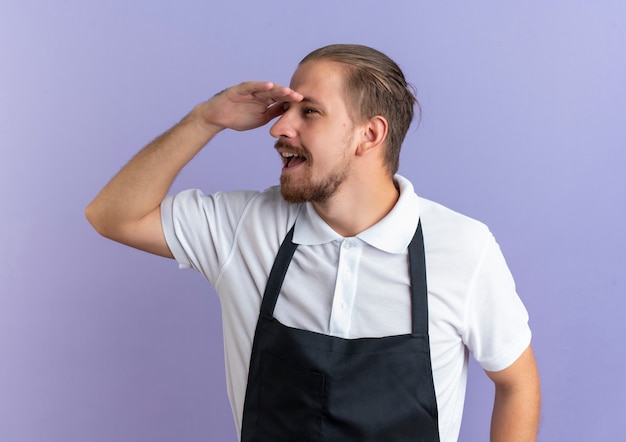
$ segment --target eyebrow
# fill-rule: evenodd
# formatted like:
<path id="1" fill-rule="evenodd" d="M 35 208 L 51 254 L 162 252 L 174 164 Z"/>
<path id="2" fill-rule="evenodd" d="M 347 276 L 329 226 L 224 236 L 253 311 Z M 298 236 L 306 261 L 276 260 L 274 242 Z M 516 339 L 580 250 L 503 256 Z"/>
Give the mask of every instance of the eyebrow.
<path id="1" fill-rule="evenodd" d="M 322 103 L 317 100 L 316 99 L 309 96 L 305 96 L 301 102 L 302 103 L 308 103 L 312 104 L 316 106 L 323 107 Z"/>

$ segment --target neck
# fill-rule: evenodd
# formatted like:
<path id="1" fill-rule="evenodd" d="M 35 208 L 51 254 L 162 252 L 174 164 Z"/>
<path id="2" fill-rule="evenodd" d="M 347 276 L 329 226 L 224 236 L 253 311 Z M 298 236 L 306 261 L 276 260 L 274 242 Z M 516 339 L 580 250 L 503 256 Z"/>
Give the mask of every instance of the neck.
<path id="1" fill-rule="evenodd" d="M 396 187 L 392 177 L 387 175 L 377 180 L 368 177 L 360 182 L 350 181 L 343 184 L 335 195 L 329 200 L 322 203 L 313 202 L 313 206 L 318 214 L 331 228 L 344 237 L 353 237 L 377 223 L 393 209 L 399 197 L 399 191 Z"/>

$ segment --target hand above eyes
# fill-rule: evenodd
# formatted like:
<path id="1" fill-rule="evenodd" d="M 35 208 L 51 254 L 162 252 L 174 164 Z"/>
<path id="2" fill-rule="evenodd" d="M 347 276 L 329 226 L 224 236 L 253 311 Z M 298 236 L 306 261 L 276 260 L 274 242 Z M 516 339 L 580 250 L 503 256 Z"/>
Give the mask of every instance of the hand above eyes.
<path id="1" fill-rule="evenodd" d="M 288 87 L 277 85 L 271 82 L 245 82 L 224 90 L 196 108 L 202 122 L 206 127 L 220 130 L 226 128 L 242 131 L 257 128 L 269 122 L 283 112 L 283 103 L 298 102 L 304 99 L 302 95 Z"/>

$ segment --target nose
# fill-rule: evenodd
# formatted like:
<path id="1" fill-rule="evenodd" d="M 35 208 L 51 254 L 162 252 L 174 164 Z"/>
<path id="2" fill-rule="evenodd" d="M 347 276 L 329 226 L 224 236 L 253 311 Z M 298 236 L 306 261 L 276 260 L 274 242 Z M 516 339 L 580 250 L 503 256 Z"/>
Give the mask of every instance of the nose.
<path id="1" fill-rule="evenodd" d="M 292 118 L 292 112 L 290 112 L 290 108 L 284 111 L 284 112 L 272 126 L 269 131 L 271 136 L 275 138 L 286 138 L 291 139 L 295 138 L 296 134 L 296 130 L 293 123 Z"/>

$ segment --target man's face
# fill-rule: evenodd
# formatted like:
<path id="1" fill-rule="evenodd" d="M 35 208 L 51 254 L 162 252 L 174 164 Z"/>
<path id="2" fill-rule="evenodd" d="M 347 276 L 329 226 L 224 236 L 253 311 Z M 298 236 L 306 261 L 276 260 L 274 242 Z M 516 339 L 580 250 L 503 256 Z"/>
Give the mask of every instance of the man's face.
<path id="1" fill-rule="evenodd" d="M 323 203 L 332 197 L 350 175 L 355 143 L 355 126 L 352 120 L 344 97 L 343 78 L 344 74 L 340 64 L 329 61 L 313 61 L 301 65 L 293 75 L 290 87 L 304 96 L 302 102 L 285 104 L 285 111 L 275 124 L 270 128 L 270 134 L 277 139 L 276 147 L 283 160 L 283 167 L 280 180 L 282 196 L 289 202 L 300 202 L 309 201 Z"/>

